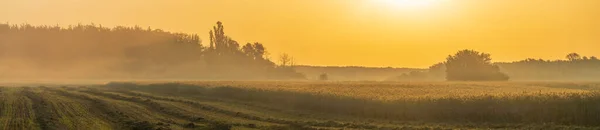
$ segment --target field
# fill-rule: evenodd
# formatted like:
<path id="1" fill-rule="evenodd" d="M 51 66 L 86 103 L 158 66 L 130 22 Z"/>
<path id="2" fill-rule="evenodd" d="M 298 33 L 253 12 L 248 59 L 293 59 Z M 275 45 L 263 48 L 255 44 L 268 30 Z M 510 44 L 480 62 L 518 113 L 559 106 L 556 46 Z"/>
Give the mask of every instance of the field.
<path id="1" fill-rule="evenodd" d="M 271 81 L 213 81 L 193 82 L 119 82 L 97 85 L 6 85 L 0 88 L 0 129 L 271 129 L 275 130 L 296 129 L 600 129 L 600 121 L 600 83 L 590 82 L 315 82 Z"/>

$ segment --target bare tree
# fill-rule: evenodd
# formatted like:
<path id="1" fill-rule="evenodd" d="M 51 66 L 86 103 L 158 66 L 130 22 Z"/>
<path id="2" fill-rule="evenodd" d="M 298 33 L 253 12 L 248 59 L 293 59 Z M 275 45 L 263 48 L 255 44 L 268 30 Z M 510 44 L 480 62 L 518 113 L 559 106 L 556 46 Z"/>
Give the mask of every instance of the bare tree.
<path id="1" fill-rule="evenodd" d="M 292 67 L 294 67 L 296 64 L 295 59 L 296 58 L 292 57 L 291 56 L 289 66 Z"/>
<path id="2" fill-rule="evenodd" d="M 289 54 L 285 53 L 284 53 L 280 55 L 279 58 L 280 66 L 284 67 L 288 66 L 292 66 L 291 65 L 293 61 L 293 57 L 289 56 Z"/>

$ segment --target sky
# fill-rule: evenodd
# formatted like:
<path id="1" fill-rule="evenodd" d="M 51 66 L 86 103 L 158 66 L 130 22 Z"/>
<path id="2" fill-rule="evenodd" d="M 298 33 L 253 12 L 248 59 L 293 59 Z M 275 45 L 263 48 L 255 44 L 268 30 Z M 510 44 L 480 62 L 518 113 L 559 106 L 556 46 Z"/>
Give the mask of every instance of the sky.
<path id="1" fill-rule="evenodd" d="M 208 32 L 217 21 L 223 21 L 226 34 L 241 43 L 260 42 L 266 46 L 271 58 L 275 59 L 283 52 L 293 56 L 298 64 L 328 66 L 414 67 L 423 68 L 444 60 L 449 55 L 463 49 L 471 49 L 492 54 L 493 61 L 502 62 L 520 60 L 527 58 L 562 59 L 569 53 L 574 52 L 589 56 L 600 56 L 600 0 L 0 0 L 0 22 L 7 22 L 11 24 L 56 25 L 63 26 L 93 23 L 108 27 L 121 25 L 159 28 L 167 31 L 200 34 L 204 45 L 208 44 Z"/>

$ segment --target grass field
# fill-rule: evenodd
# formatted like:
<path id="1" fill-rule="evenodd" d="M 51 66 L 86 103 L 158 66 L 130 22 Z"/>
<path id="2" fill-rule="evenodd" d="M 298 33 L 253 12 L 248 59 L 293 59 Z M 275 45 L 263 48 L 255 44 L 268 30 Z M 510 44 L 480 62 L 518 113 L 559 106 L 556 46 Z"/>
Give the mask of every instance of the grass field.
<path id="1" fill-rule="evenodd" d="M 303 82 L 281 81 L 207 81 L 205 82 L 174 82 L 170 83 L 158 82 L 112 83 L 104 85 L 62 85 L 10 86 L 0 87 L 0 129 L 271 129 L 275 130 L 286 129 L 600 129 L 600 92 L 600 83 L 590 82 Z"/>

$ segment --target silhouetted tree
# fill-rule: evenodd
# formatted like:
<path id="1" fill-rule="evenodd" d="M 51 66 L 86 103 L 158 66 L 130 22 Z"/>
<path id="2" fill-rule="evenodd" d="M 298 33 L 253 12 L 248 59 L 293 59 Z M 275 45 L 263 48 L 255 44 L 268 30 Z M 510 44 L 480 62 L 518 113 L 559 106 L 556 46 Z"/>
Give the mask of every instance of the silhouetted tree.
<path id="1" fill-rule="evenodd" d="M 278 68 L 275 63 L 266 58 L 267 51 L 264 45 L 258 42 L 252 43 L 247 43 L 240 48 L 239 43 L 226 35 L 224 31 L 224 25 L 220 22 L 217 23 L 209 33 L 210 37 L 210 45 L 205 54 L 207 64 L 212 67 L 213 70 L 218 71 L 220 75 L 232 75 L 236 76 L 249 75 L 248 77 L 257 77 L 261 74 L 268 77 L 275 78 L 281 78 L 288 79 L 292 78 L 297 79 L 297 78 L 304 79 L 304 75 L 296 72 L 291 66 L 293 58 L 286 54 L 280 58 L 281 65 Z"/>
<path id="2" fill-rule="evenodd" d="M 279 58 L 280 66 L 282 67 L 286 67 L 291 66 L 292 57 L 287 54 L 288 53 L 284 53 L 280 55 Z"/>
<path id="3" fill-rule="evenodd" d="M 210 44 L 209 48 L 217 53 L 217 55 L 221 55 L 227 51 L 225 50 L 229 50 L 229 47 L 232 47 L 227 44 L 231 43 L 231 39 L 226 36 L 224 31 L 224 27 L 222 23 L 223 22 L 218 21 L 216 26 L 213 27 L 213 31 L 212 29 L 209 33 L 210 39 Z"/>
<path id="4" fill-rule="evenodd" d="M 542 60 L 544 59 L 534 60 L 528 59 L 514 62 L 506 63 L 497 63 L 512 79 L 523 80 L 597 80 L 600 76 L 600 61 L 597 57 L 593 56 L 582 56 L 576 53 L 571 53 L 566 56 L 567 60 Z"/>
<path id="5" fill-rule="evenodd" d="M 572 60 L 549 60 L 530 58 L 513 62 L 506 62 L 492 63 L 498 66 L 498 68 L 502 68 L 502 72 L 506 73 L 511 79 L 518 80 L 577 80 L 594 81 L 600 78 L 600 60 L 595 56 L 579 56 L 583 58 L 577 58 L 574 54 Z M 439 63 L 429 67 L 428 71 L 414 71 L 390 78 L 393 80 L 436 80 L 447 75 L 446 72 L 446 67 L 445 63 Z M 494 71 L 495 67 L 493 67 Z"/>
<path id="6" fill-rule="evenodd" d="M 455 54 L 456 55 L 451 55 L 447 57 L 446 66 L 446 79 L 452 81 L 476 81 L 499 80 L 507 80 L 510 78 L 505 74 L 500 72 L 499 67 L 491 63 L 491 58 L 489 54 L 479 52 L 471 50 L 462 50 Z"/>
<path id="7" fill-rule="evenodd" d="M 596 61 L 600 60 L 595 56 L 592 56 L 591 55 L 590 60 Z"/>
<path id="8" fill-rule="evenodd" d="M 267 52 L 266 49 L 263 44 L 257 42 L 252 45 L 254 49 L 254 54 L 253 52 L 255 59 L 264 59 L 265 56 Z"/>
<path id="9" fill-rule="evenodd" d="M 582 59 L 581 58 L 581 56 L 577 53 L 571 53 L 566 56 L 566 58 L 570 61 L 574 61 Z"/>
<path id="10" fill-rule="evenodd" d="M 241 48 L 238 42 L 225 34 L 223 23 L 218 21 L 209 33 L 210 42 L 207 48 L 202 45 L 199 36 L 194 34 L 173 33 L 158 29 L 136 27 L 127 27 L 119 26 L 112 28 L 107 28 L 100 25 L 76 25 L 63 28 L 56 26 L 32 26 L 27 24 L 17 25 L 0 24 L 0 59 L 17 59 L 12 61 L 4 60 L 0 61 L 1 69 L 7 70 L 5 66 L 11 66 L 11 70 L 20 70 L 4 74 L 8 77 L 20 78 L 16 75 L 31 78 L 30 73 L 35 72 L 38 77 L 51 77 L 47 75 L 74 75 L 66 78 L 87 78 L 93 75 L 97 78 L 182 78 L 240 79 L 289 78 L 304 78 L 302 74 L 298 73 L 293 69 L 281 69 L 273 62 L 267 58 L 267 51 L 264 45 L 260 43 L 250 43 Z M 32 72 L 22 72 L 26 70 Z"/>
<path id="11" fill-rule="evenodd" d="M 242 48 L 242 51 L 245 55 L 254 59 L 257 60 L 265 59 L 264 56 L 266 52 L 265 47 L 260 43 L 257 42 L 253 44 L 249 43 L 245 44 Z"/>
<path id="12" fill-rule="evenodd" d="M 587 61 L 590 59 L 586 56 L 583 56 L 582 60 Z"/>
<path id="13" fill-rule="evenodd" d="M 254 57 L 255 49 L 251 43 L 249 43 L 245 44 L 242 48 L 242 52 L 247 56 L 249 56 Z"/>

